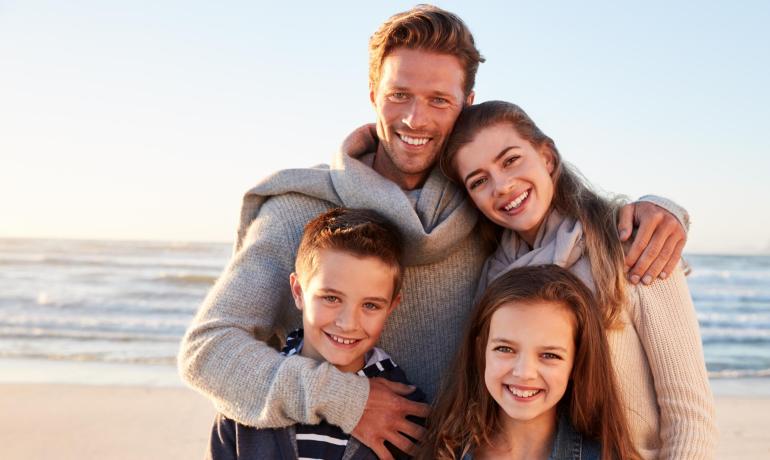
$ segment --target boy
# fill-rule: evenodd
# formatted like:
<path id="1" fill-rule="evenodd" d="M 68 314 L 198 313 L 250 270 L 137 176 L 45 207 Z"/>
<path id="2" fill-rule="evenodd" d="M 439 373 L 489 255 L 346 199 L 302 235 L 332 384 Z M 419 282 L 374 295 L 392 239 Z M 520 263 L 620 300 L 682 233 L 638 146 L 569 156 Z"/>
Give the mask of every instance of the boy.
<path id="1" fill-rule="evenodd" d="M 297 254 L 294 273 L 290 275 L 291 290 L 296 306 L 302 313 L 302 327 L 289 334 L 282 352 L 289 359 L 304 359 L 296 356 L 328 362 L 342 371 L 369 377 L 377 377 L 408 384 L 403 371 L 393 363 L 387 353 L 375 347 L 388 316 L 399 303 L 402 271 L 401 256 L 402 247 L 398 229 L 372 210 L 336 208 L 319 215 L 307 224 Z M 214 459 L 255 459 L 259 458 L 368 459 L 377 457 L 370 449 L 353 439 L 340 428 L 323 421 L 317 425 L 298 424 L 278 429 L 257 429 L 240 424 L 219 414 L 213 428 L 207 457 Z M 408 399 L 422 401 L 425 396 L 417 389 Z M 393 447 L 388 447 L 395 456 L 405 456 Z"/>

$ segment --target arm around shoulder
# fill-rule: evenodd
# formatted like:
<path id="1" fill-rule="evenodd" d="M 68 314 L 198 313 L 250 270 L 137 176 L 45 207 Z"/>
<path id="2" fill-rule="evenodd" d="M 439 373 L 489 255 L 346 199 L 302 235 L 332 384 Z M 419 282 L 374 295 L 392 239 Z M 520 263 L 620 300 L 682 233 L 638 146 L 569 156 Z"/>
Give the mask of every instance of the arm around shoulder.
<path id="1" fill-rule="evenodd" d="M 316 424 L 323 418 L 350 433 L 359 420 L 368 396 L 369 385 L 365 378 L 343 373 L 327 363 L 321 363 L 299 356 L 285 357 L 265 343 L 279 327 L 286 326 L 294 307 L 289 288 L 289 275 L 293 268 L 296 246 L 287 235 L 292 231 L 282 214 L 280 204 L 271 199 L 266 202 L 256 219 L 251 223 L 242 245 L 205 299 L 183 339 L 178 359 L 179 372 L 184 381 L 210 399 L 218 410 L 235 421 L 258 428 L 275 428 L 299 423 Z"/>
<path id="2" fill-rule="evenodd" d="M 663 445 L 659 458 L 694 459 L 714 458 L 717 436 L 713 399 L 707 375 L 697 317 L 682 269 L 678 267 L 668 279 L 658 281 L 649 286 L 638 286 L 636 290 L 639 301 L 639 334 L 652 370 L 660 413 L 660 432 Z"/>

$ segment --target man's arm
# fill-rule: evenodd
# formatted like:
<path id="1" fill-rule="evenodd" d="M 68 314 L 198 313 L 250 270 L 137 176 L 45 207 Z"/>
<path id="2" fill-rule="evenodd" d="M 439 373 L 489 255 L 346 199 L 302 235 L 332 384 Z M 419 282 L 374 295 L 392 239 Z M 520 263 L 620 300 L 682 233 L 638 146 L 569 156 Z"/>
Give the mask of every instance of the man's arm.
<path id="1" fill-rule="evenodd" d="M 634 284 L 640 283 L 649 284 L 657 277 L 664 279 L 672 273 L 681 258 L 689 227 L 689 217 L 686 210 L 672 201 L 652 195 L 642 197 L 639 201 L 624 206 L 620 211 L 618 221 L 618 230 L 621 241 L 628 241 L 636 227 L 636 233 L 631 246 L 626 255 L 625 261 L 629 280 Z"/>
<path id="2" fill-rule="evenodd" d="M 339 371 L 331 365 L 298 356 L 286 358 L 265 343 L 281 325 L 285 328 L 294 309 L 288 282 L 296 251 L 295 235 L 302 230 L 302 222 L 292 222 L 291 198 L 277 197 L 267 201 L 251 224 L 241 247 L 206 298 L 182 342 L 179 357 L 179 368 L 182 379 L 213 401 L 217 409 L 231 419 L 258 428 L 287 426 L 298 422 L 316 424 L 323 418 L 348 432 L 352 431 L 362 414 L 369 392 L 368 379 Z M 293 220 L 308 214 L 307 201 L 294 199 L 298 208 Z"/>

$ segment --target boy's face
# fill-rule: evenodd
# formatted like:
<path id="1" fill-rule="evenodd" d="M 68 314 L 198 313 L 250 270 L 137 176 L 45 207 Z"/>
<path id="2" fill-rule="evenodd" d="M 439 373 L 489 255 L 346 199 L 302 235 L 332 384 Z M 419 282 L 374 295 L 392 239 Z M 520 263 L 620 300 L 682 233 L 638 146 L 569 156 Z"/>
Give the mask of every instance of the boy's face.
<path id="1" fill-rule="evenodd" d="M 318 253 L 317 269 L 311 277 L 302 280 L 293 272 L 290 279 L 293 296 L 297 307 L 303 313 L 304 342 L 301 355 L 330 362 L 343 372 L 356 372 L 363 367 L 366 353 L 376 345 L 388 316 L 401 298 L 393 296 L 394 284 L 394 269 L 376 257 L 359 257 L 343 251 L 323 250 Z"/>

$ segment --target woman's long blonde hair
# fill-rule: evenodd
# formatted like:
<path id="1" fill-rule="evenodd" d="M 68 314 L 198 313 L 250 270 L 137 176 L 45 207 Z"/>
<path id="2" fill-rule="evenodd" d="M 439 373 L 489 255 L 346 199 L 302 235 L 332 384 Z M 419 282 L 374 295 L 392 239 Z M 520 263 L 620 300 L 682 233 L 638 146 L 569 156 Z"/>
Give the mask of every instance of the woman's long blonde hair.
<path id="1" fill-rule="evenodd" d="M 545 149 L 553 156 L 554 168 L 551 175 L 554 185 L 552 207 L 564 216 L 579 220 L 583 227 L 585 252 L 589 260 L 597 298 L 607 328 L 617 325 L 617 319 L 626 298 L 626 283 L 624 271 L 624 253 L 617 231 L 617 214 L 622 202 L 617 199 L 608 199 L 595 192 L 574 168 L 563 161 L 553 140 L 542 132 L 528 115 L 517 105 L 501 101 L 490 101 L 466 107 L 459 116 L 444 152 L 440 158 L 440 166 L 447 177 L 464 187 L 462 180 L 458 176 L 454 160 L 459 150 L 474 139 L 482 129 L 498 125 L 509 125 L 537 150 Z M 484 218 L 482 226 L 482 233 L 490 244 L 496 246 L 495 238 L 499 235 L 499 228 Z"/>
<path id="2" fill-rule="evenodd" d="M 421 459 L 457 460 L 474 448 L 488 446 L 501 426 L 500 408 L 485 386 L 484 377 L 487 344 L 492 315 L 504 305 L 539 302 L 558 302 L 573 314 L 575 319 L 575 355 L 568 388 L 559 404 L 574 428 L 583 435 L 599 442 L 602 449 L 602 459 L 640 459 L 632 443 L 614 373 L 602 319 L 591 291 L 566 269 L 553 265 L 518 267 L 502 275 L 490 284 L 468 320 L 464 336 L 428 422 L 428 430 L 417 457 Z"/>

